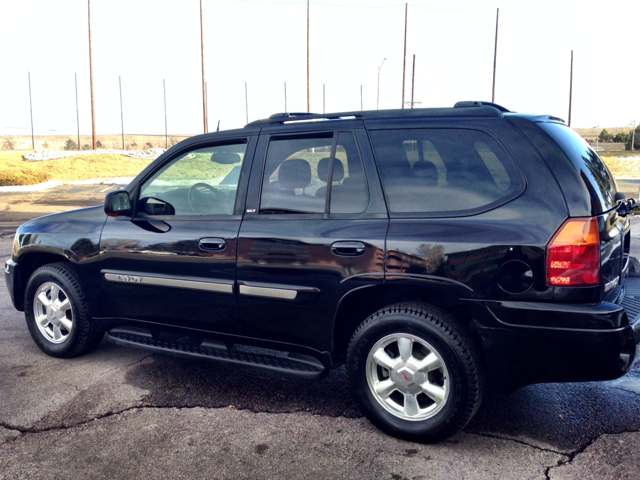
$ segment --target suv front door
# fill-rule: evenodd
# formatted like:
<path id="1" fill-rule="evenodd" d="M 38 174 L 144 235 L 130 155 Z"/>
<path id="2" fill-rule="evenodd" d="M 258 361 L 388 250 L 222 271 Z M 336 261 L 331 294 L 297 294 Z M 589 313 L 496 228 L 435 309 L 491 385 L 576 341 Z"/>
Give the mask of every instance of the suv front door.
<path id="1" fill-rule="evenodd" d="M 240 175 L 243 167 L 247 168 L 255 145 L 255 137 L 224 140 L 183 148 L 147 176 L 131 193 L 134 206 L 134 217 L 110 217 L 106 223 L 101 238 L 101 277 L 104 293 L 101 310 L 105 317 L 125 318 L 220 332 L 232 332 L 237 319 L 237 304 L 234 290 L 237 237 L 245 198 L 237 198 L 240 184 L 247 175 Z"/>

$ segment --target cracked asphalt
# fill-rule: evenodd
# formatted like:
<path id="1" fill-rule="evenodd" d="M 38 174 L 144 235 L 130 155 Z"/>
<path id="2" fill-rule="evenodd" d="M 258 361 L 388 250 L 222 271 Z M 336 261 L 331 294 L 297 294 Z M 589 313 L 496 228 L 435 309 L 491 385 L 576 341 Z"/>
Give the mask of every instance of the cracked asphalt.
<path id="1" fill-rule="evenodd" d="M 223 366 L 214 363 L 163 356 L 103 342 L 95 352 L 70 361 L 46 357 L 31 340 L 22 313 L 13 310 L 6 288 L 0 286 L 0 478 L 270 478 L 315 478 L 394 479 L 461 478 L 638 479 L 640 470 L 640 363 L 627 376 L 612 382 L 533 385 L 506 397 L 488 396 L 473 421 L 462 433 L 438 445 L 423 445 L 391 438 L 370 425 L 355 402 L 342 368 L 317 383 Z M 30 194 L 0 195 L 0 259 L 9 258 L 15 223 L 43 213 L 37 202 L 47 193 Z M 88 204 L 100 203 L 104 184 L 83 189 Z M 636 256 L 640 251 L 640 229 L 634 230 Z M 68 205 L 62 197 L 53 197 L 62 210 Z M 68 194 L 78 194 L 75 186 Z"/>

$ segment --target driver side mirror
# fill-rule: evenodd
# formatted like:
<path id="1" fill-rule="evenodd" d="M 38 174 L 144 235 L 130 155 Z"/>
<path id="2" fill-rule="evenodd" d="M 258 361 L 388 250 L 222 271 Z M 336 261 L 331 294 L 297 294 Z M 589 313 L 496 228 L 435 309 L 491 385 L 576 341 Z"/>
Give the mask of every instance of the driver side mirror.
<path id="1" fill-rule="evenodd" d="M 131 216 L 132 212 L 131 204 L 128 192 L 126 191 L 111 191 L 105 196 L 104 209 L 106 215 L 115 217 L 116 216 Z"/>

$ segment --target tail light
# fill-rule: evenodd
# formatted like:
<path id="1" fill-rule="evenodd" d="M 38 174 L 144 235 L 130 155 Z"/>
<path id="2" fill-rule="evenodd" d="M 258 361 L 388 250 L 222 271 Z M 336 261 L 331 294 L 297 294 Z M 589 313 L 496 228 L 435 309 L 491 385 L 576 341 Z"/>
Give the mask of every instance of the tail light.
<path id="1" fill-rule="evenodd" d="M 546 276 L 547 284 L 554 286 L 583 286 L 598 285 L 600 281 L 600 248 L 598 222 L 595 217 L 589 218 L 573 218 L 566 220 L 547 245 L 546 256 Z"/>

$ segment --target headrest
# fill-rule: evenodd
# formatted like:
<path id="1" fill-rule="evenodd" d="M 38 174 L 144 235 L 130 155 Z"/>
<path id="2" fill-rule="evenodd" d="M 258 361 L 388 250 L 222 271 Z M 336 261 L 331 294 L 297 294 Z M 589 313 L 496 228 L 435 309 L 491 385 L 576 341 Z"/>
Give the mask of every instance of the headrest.
<path id="1" fill-rule="evenodd" d="M 222 164 L 233 164 L 241 162 L 241 158 L 240 155 L 234 153 L 220 152 L 216 152 L 211 155 L 210 160 L 215 163 Z"/>
<path id="2" fill-rule="evenodd" d="M 298 188 L 305 188 L 311 183 L 311 168 L 309 163 L 307 160 L 295 158 L 284 161 L 279 167 L 278 180 L 281 187 L 287 190 L 290 190 Z"/>
<path id="3" fill-rule="evenodd" d="M 330 161 L 330 157 L 325 157 L 320 160 L 317 167 L 317 173 L 320 180 L 326 183 L 328 180 L 328 172 Z M 336 158 L 334 162 L 333 178 L 333 182 L 338 182 L 343 180 L 344 176 L 344 167 L 342 161 Z"/>
<path id="4" fill-rule="evenodd" d="M 412 172 L 413 177 L 422 179 L 421 180 L 430 186 L 437 186 L 438 180 L 438 174 L 436 166 L 431 162 L 423 160 L 420 160 L 413 165 Z"/>

